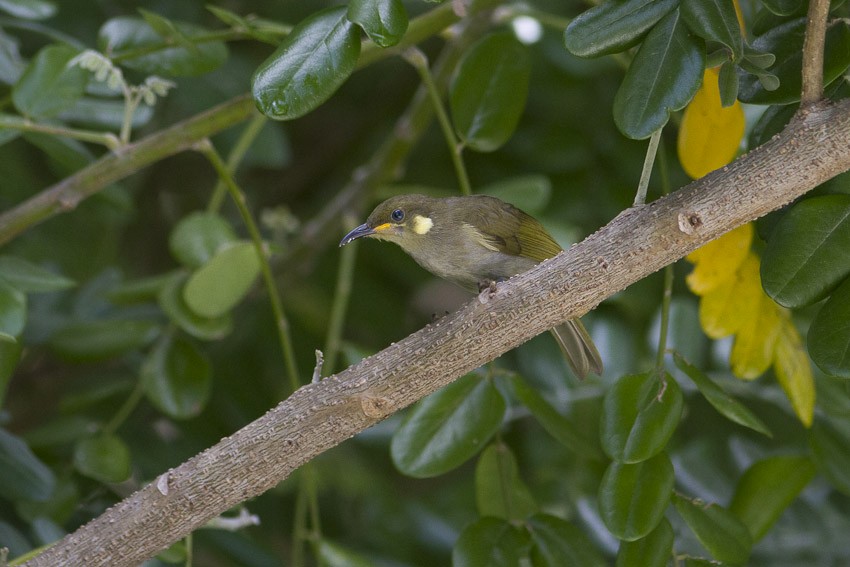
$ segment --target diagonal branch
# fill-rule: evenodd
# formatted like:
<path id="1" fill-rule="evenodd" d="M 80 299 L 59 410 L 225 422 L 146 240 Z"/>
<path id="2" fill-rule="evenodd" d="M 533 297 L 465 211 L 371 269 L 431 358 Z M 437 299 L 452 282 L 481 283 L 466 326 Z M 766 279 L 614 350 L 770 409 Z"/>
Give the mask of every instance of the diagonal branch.
<path id="1" fill-rule="evenodd" d="M 779 136 L 733 163 L 654 203 L 629 209 L 581 243 L 500 286 L 492 297 L 484 294 L 459 310 L 337 375 L 302 388 L 259 419 L 157 479 L 25 564 L 30 567 L 63 565 L 126 566 L 138 564 L 232 506 L 268 490 L 312 458 L 477 367 L 565 320 L 584 314 L 606 298 L 726 232 L 786 204 L 822 182 L 850 168 L 850 99 L 835 104 L 821 103 L 802 112 Z"/>

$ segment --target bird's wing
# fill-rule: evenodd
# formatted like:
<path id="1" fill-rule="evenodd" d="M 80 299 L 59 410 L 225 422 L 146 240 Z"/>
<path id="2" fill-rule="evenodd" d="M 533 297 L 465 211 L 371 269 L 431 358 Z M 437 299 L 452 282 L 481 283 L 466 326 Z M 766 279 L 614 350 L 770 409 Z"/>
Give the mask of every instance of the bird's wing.
<path id="1" fill-rule="evenodd" d="M 537 220 L 509 204 L 500 202 L 501 206 L 481 208 L 470 224 L 474 235 L 481 245 L 489 249 L 511 255 L 527 257 L 537 262 L 553 257 L 560 252 L 561 248 Z"/>

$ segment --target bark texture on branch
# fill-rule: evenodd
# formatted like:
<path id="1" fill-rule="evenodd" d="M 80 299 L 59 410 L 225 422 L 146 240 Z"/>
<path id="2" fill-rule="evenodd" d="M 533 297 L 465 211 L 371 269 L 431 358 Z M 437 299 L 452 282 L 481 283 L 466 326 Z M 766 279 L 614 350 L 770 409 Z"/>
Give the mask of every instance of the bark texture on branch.
<path id="1" fill-rule="evenodd" d="M 565 320 L 583 315 L 606 298 L 730 230 L 778 208 L 830 178 L 850 168 L 850 99 L 834 105 L 823 103 L 810 107 L 777 137 L 728 166 L 660 200 L 624 212 L 586 240 L 533 269 L 500 285 L 494 294 L 476 297 L 467 306 L 331 378 L 302 388 L 258 420 L 149 484 L 24 565 L 31 566 L 86 565 L 132 566 L 143 561 L 232 506 L 268 490 L 310 459 L 477 367 Z"/>

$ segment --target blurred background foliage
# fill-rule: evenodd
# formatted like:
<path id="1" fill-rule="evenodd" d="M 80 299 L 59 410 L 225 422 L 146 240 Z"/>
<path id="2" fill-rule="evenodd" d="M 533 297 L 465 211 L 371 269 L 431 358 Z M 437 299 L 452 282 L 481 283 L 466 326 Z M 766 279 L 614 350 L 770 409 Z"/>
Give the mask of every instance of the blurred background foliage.
<path id="1" fill-rule="evenodd" d="M 579 383 L 569 372 L 549 334 L 534 339 L 431 399 L 437 407 L 470 402 L 469 391 L 488 401 L 489 418 L 471 424 L 463 415 L 430 425 L 477 438 L 472 454 L 418 439 L 431 415 L 420 407 L 392 417 L 343 444 L 246 506 L 260 525 L 241 525 L 241 530 L 199 529 L 190 541 L 196 565 L 496 565 L 490 554 L 503 545 L 506 564 L 527 553 L 534 565 L 663 564 L 712 558 L 729 564 L 838 565 L 850 563 L 850 393 L 845 382 L 811 367 L 813 406 L 807 422 L 769 368 L 757 381 L 741 382 L 729 369 L 733 338 L 710 340 L 700 327 L 700 304 L 684 280 L 693 267 L 684 261 L 673 267 L 667 346 L 684 357 L 666 356 L 668 389 L 664 408 L 636 407 L 659 382 L 655 373 L 665 275 L 657 274 L 608 299 L 585 318 L 606 364 L 605 375 Z M 265 413 L 293 390 L 269 298 L 244 220 L 230 199 L 223 202 L 209 152 L 184 152 L 144 168 L 84 201 L 73 211 L 31 227 L 0 250 L 0 545 L 10 548 L 10 559 L 60 538 L 137 488 Z M 469 298 L 449 284 L 432 278 L 396 247 L 366 242 L 339 251 L 336 242 L 382 198 L 404 192 L 455 194 L 460 190 L 444 135 L 434 123 L 416 141 L 400 170 L 353 196 L 341 214 L 325 224 L 313 224 L 386 141 L 400 135 L 396 124 L 421 81 L 412 65 L 393 55 L 356 71 L 324 105 L 293 121 L 253 120 L 212 136 L 212 145 L 222 157 L 250 141 L 234 175 L 268 249 L 290 334 L 298 383 L 309 382 L 316 350 L 328 346 L 340 273 L 351 286 L 336 362 L 323 370 L 327 376 L 411 333 Z M 288 30 L 324 4 L 244 0 L 217 1 L 218 17 L 200 1 L 0 1 L 0 210 L 8 210 L 108 153 L 109 138 L 94 144 L 21 127 L 14 120 L 120 134 L 124 106 L 105 86 L 82 73 L 59 77 L 64 88 L 78 81 L 86 96 L 43 96 L 47 84 L 21 74 L 47 44 L 71 45 L 66 61 L 83 49 L 105 49 L 104 39 L 129 38 L 142 8 L 153 40 L 198 32 L 168 23 L 186 22 L 209 30 L 231 30 L 203 48 L 188 47 L 185 69 L 167 66 L 179 59 L 115 61 L 128 85 L 143 85 L 152 73 L 173 82 L 151 87 L 153 108 L 142 102 L 134 117 L 132 140 L 140 139 L 250 90 L 252 78 Z M 530 62 L 530 91 L 514 134 L 495 152 L 463 152 L 473 192 L 494 192 L 535 214 L 565 248 L 631 206 L 647 145 L 628 138 L 629 108 L 611 111 L 634 48 L 624 40 L 617 57 L 579 58 L 564 47 L 564 27 L 588 7 L 581 2 L 506 3 L 497 31 L 511 30 L 508 14 L 532 14 L 542 25 L 542 35 L 525 47 Z M 752 2 L 741 6 L 746 36 L 764 53 L 781 44 L 770 34 L 794 33 L 806 3 Z M 760 143 L 778 130 L 790 116 L 794 100 L 758 100 L 761 91 L 752 65 L 742 74 L 740 92 L 756 101 L 792 106 L 745 107 L 748 130 Z M 682 119 L 677 113 L 661 137 L 650 200 L 689 181 L 675 153 Z M 635 487 L 656 490 L 623 519 L 630 495 L 621 494 L 627 466 Z M 804 332 L 817 314 L 816 308 L 792 304 L 794 324 Z M 754 243 L 757 252 L 777 224 L 778 214 L 760 221 Z M 418 45 L 434 61 L 447 41 L 434 33 Z M 193 311 L 191 281 L 215 306 L 209 313 Z M 734 45 L 727 59 L 764 64 L 758 53 Z M 150 563 L 185 562 L 186 541 Z M 850 58 L 839 30 L 834 66 L 844 73 Z M 419 1 L 404 2 L 411 17 L 444 7 Z M 428 448 L 436 453 L 427 470 L 405 465 Z M 847 193 L 846 175 L 818 191 Z M 233 16 L 258 15 L 249 34 Z M 618 446 L 618 435 L 632 433 L 638 449 Z M 667 454 L 675 485 L 673 498 L 665 477 Z M 729 70 L 721 77 L 721 98 L 730 88 Z M 841 262 L 839 245 L 823 253 Z M 341 263 L 345 252 L 353 262 L 353 273 Z M 829 94 L 843 96 L 843 78 Z M 833 17 L 848 15 L 837 1 Z M 828 207 L 845 207 L 843 195 Z"/>

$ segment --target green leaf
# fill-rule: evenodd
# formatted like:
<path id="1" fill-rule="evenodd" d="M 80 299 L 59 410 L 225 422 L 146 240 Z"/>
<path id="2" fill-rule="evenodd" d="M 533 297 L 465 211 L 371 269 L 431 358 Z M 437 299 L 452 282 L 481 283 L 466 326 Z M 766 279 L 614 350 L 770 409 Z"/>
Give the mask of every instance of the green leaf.
<path id="1" fill-rule="evenodd" d="M 183 287 L 188 278 L 186 274 L 176 274 L 160 291 L 157 298 L 160 306 L 169 319 L 190 335 L 203 340 L 217 340 L 226 336 L 232 331 L 232 319 L 228 313 L 218 317 L 208 318 L 199 315 L 189 308 L 183 297 Z"/>
<path id="2" fill-rule="evenodd" d="M 665 374 L 666 386 L 655 375 L 645 374 L 623 376 L 605 395 L 602 414 L 600 436 L 603 448 L 610 457 L 619 462 L 630 463 L 644 461 L 656 455 L 662 451 L 678 425 L 683 410 L 683 398 L 678 384 L 669 374 Z"/>
<path id="3" fill-rule="evenodd" d="M 596 57 L 622 51 L 636 44 L 644 34 L 650 30 L 654 25 L 678 5 L 678 0 L 608 0 L 584 12 L 574 19 L 565 30 L 564 39 L 566 48 L 572 53 L 580 57 Z"/>
<path id="4" fill-rule="evenodd" d="M 644 537 L 654 530 L 662 519 L 669 502 L 674 483 L 674 473 L 672 464 L 664 452 L 646 461 L 633 464 L 627 464 L 612 462 L 604 474 L 599 490 L 599 504 L 600 514 L 606 526 L 612 534 L 620 540 L 633 541 Z"/>
<path id="5" fill-rule="evenodd" d="M 123 125 L 125 108 L 124 100 L 110 100 L 84 96 L 76 101 L 72 107 L 63 111 L 59 116 L 62 121 L 79 125 L 95 130 L 110 130 L 119 131 Z M 134 129 L 147 125 L 154 116 L 154 108 L 143 104 L 135 108 L 131 124 Z"/>
<path id="6" fill-rule="evenodd" d="M 733 0 L 682 0 L 681 5 L 682 17 L 692 31 L 704 39 L 720 43 L 728 47 L 732 51 L 735 61 L 743 55 L 743 43 L 740 26 L 737 17 Z"/>
<path id="7" fill-rule="evenodd" d="M 140 8 L 139 12 L 142 16 L 145 22 L 167 43 L 176 44 L 188 49 L 194 48 L 190 40 L 178 28 L 174 22 L 153 12 Z"/>
<path id="8" fill-rule="evenodd" d="M 12 336 L 4 333 L 0 333 L 0 411 L 3 407 L 4 400 L 7 386 L 20 358 L 22 347 L 21 343 Z"/>
<path id="9" fill-rule="evenodd" d="M 729 420 L 763 434 L 768 437 L 772 437 L 771 431 L 760 419 L 747 408 L 727 393 L 698 368 L 690 363 L 676 351 L 673 355 L 676 366 L 686 374 L 692 380 L 704 397 L 718 412 Z"/>
<path id="10" fill-rule="evenodd" d="M 89 360 L 107 358 L 129 351 L 144 347 L 153 341 L 159 333 L 160 327 L 154 321 L 113 319 L 78 322 L 69 324 L 54 333 L 49 342 L 52 348 L 60 354 L 71 359 Z"/>
<path id="11" fill-rule="evenodd" d="M 45 501 L 51 497 L 56 483 L 53 472 L 41 461 L 37 458 L 26 444 L 19 438 L 0 428 L 0 468 L 3 480 L 0 484 L 0 496 L 10 501 L 25 500 Z"/>
<path id="12" fill-rule="evenodd" d="M 735 65 L 730 59 L 722 64 L 719 72 L 718 83 L 721 101 L 721 106 L 725 108 L 733 105 L 737 99 L 739 85 L 739 81 Z"/>
<path id="13" fill-rule="evenodd" d="M 299 23 L 283 41 L 276 51 L 257 68 L 252 81 L 252 93 L 256 103 L 261 112 L 273 119 L 284 120 L 297 118 L 311 111 L 323 103 L 344 83 L 354 70 L 360 51 L 359 29 L 348 20 L 346 6 L 340 6 L 318 12 Z"/>
<path id="14" fill-rule="evenodd" d="M 480 188 L 477 192 L 495 197 L 512 204 L 525 212 L 533 215 L 543 213 L 550 200 L 552 184 L 548 176 L 536 174 L 531 174 L 512 177 L 492 183 Z"/>
<path id="15" fill-rule="evenodd" d="M 666 567 L 673 552 L 674 535 L 672 527 L 666 518 L 662 518 L 657 527 L 644 537 L 633 541 L 627 541 L 621 542 L 616 562 L 616 567 L 632 567 L 638 565 L 642 567 Z"/>
<path id="16" fill-rule="evenodd" d="M 223 316 L 245 296 L 253 284 L 260 270 L 260 264 L 255 247 L 252 242 L 238 242 L 223 247 L 203 266 L 192 274 L 184 288 L 183 296 L 189 308 L 202 317 L 214 318 Z"/>
<path id="17" fill-rule="evenodd" d="M 408 16 L 401 0 L 351 0 L 348 7 L 347 16 L 348 20 L 360 26 L 373 42 L 378 46 L 386 48 L 397 44 L 403 38 L 408 26 Z"/>
<path id="18" fill-rule="evenodd" d="M 757 462 L 750 467 L 739 480 L 729 507 L 730 511 L 746 525 L 754 542 L 764 537 L 786 509 L 816 475 L 816 467 L 810 458 L 802 456 L 775 456 Z"/>
<path id="19" fill-rule="evenodd" d="M 169 248 L 173 256 L 184 265 L 191 268 L 199 268 L 208 262 L 221 247 L 237 240 L 237 236 L 228 222 L 218 214 L 205 212 L 194 212 L 183 218 L 174 228 L 169 237 Z"/>
<path id="20" fill-rule="evenodd" d="M 832 423 L 818 417 L 809 432 L 809 442 L 814 460 L 817 464 L 819 470 L 834 487 L 845 495 L 850 496 L 850 423 L 836 421 Z"/>
<path id="21" fill-rule="evenodd" d="M 29 20 L 40 20 L 50 18 L 56 13 L 57 9 L 55 3 L 45 0 L 0 0 L 0 11 L 4 11 L 14 17 Z"/>
<path id="22" fill-rule="evenodd" d="M 799 18 L 773 28 L 763 35 L 756 38 L 751 45 L 754 50 L 774 54 L 777 62 L 769 71 L 779 79 L 779 87 L 768 91 L 754 74 L 739 72 L 740 83 L 739 98 L 742 102 L 757 104 L 790 104 L 800 100 L 801 88 L 802 49 L 806 26 L 806 18 Z M 829 24 L 826 35 L 824 53 L 824 86 L 828 85 L 841 76 L 850 64 L 850 24 L 842 19 L 836 19 Z"/>
<path id="23" fill-rule="evenodd" d="M 17 39 L 4 33 L 0 28 L 0 83 L 8 85 L 12 85 L 16 83 L 26 66 L 20 55 L 19 48 L 19 43 Z M 4 134 L 1 130 L 0 134 Z"/>
<path id="24" fill-rule="evenodd" d="M 752 545 L 752 538 L 746 526 L 730 511 L 715 504 L 706 504 L 702 502 L 684 498 L 674 493 L 673 502 L 677 510 L 701 543 L 717 560 L 734 564 L 745 564 L 750 556 Z"/>
<path id="25" fill-rule="evenodd" d="M 531 68 L 526 48 L 509 32 L 491 34 L 476 42 L 464 56 L 451 83 L 449 94 L 449 102 L 455 129 L 463 143 L 476 151 L 487 152 L 496 150 L 510 138 L 516 128 L 526 103 Z"/>
<path id="26" fill-rule="evenodd" d="M 405 474 L 416 477 L 427 477 L 440 475 L 459 466 L 483 448 L 500 426 L 505 412 L 505 401 L 491 380 L 470 373 L 424 399 L 414 406 L 392 438 L 391 447 L 391 456 L 396 467 Z"/>
<path id="27" fill-rule="evenodd" d="M 15 337 L 21 334 L 26 323 L 27 310 L 26 308 L 27 304 L 26 297 L 21 291 L 9 285 L 2 279 L 0 279 L 0 333 Z"/>
<path id="28" fill-rule="evenodd" d="M 769 11 L 778 16 L 788 16 L 793 14 L 801 8 L 802 4 L 802 0 L 762 0 L 761 2 Z"/>
<path id="29" fill-rule="evenodd" d="M 493 443 L 484 450 L 479 458 L 475 473 L 475 486 L 477 507 L 480 516 L 490 516 L 504 519 L 521 521 L 538 509 L 532 495 L 520 476 L 516 460 L 509 447 L 501 443 Z"/>
<path id="30" fill-rule="evenodd" d="M 98 481 L 106 483 L 116 483 L 121 482 L 129 478 L 131 471 L 131 461 L 129 449 L 126 445 L 118 436 L 111 434 L 101 434 L 83 439 L 78 442 L 74 450 L 73 460 L 74 466 L 80 474 Z"/>
<path id="31" fill-rule="evenodd" d="M 581 530 L 569 522 L 555 516 L 547 514 L 538 514 L 526 520 L 525 525 L 531 536 L 532 545 L 531 558 L 533 567 L 559 567 L 567 565 L 572 565 L 584 567 L 603 567 L 607 565 L 590 540 Z"/>
<path id="32" fill-rule="evenodd" d="M 19 257 L 4 255 L 0 257 L 0 277 L 17 289 L 25 293 L 44 292 L 56 291 L 66 289 L 75 285 L 74 281 L 63 276 L 55 274 Z"/>
<path id="33" fill-rule="evenodd" d="M 368 557 L 354 551 L 337 543 L 328 540 L 324 538 L 318 541 L 318 563 L 327 567 L 375 567 L 375 562 Z"/>
<path id="34" fill-rule="evenodd" d="M 762 284 L 767 294 L 778 303 L 787 307 L 800 307 L 812 304 L 824 298 L 850 274 L 850 195 L 838 194 L 808 198 L 794 205 L 781 219 L 773 232 L 762 257 L 761 268 Z"/>
<path id="35" fill-rule="evenodd" d="M 51 117 L 72 106 L 83 95 L 88 79 L 88 72 L 76 65 L 68 66 L 69 62 L 78 54 L 77 50 L 66 45 L 48 45 L 40 50 L 29 64 L 20 79 L 12 88 L 12 100 L 17 110 L 25 116 L 44 118 Z"/>
<path id="36" fill-rule="evenodd" d="M 506 521 L 497 518 L 485 517 L 470 524 L 464 529 L 456 543 L 452 553 L 452 567 L 515 567 L 520 564 L 520 560 L 525 554 L 528 544 L 528 536 Z"/>
<path id="37" fill-rule="evenodd" d="M 545 430 L 555 439 L 566 447 L 587 458 L 598 459 L 603 456 L 597 445 L 583 433 L 569 419 L 562 415 L 520 376 L 512 375 L 509 380 L 513 393 L 520 402 L 527 407 Z"/>
<path id="38" fill-rule="evenodd" d="M 185 419 L 196 416 L 202 411 L 209 397 L 211 386 L 211 371 L 208 359 L 187 339 L 165 336 L 150 353 L 141 368 L 141 377 L 147 397 L 154 405 L 164 413 L 175 419 Z"/>
<path id="39" fill-rule="evenodd" d="M 671 112 L 684 108 L 693 97 L 701 84 L 705 63 L 705 50 L 703 40 L 690 33 L 683 22 L 678 9 L 663 18 L 646 37 L 630 66 L 614 100 L 614 120 L 621 132 L 632 139 L 644 139 L 665 125 Z"/>
<path id="40" fill-rule="evenodd" d="M 773 136 L 781 132 L 790 121 L 798 109 L 798 105 L 776 105 L 767 107 L 765 111 L 753 127 L 749 138 L 748 147 L 754 148 L 763 144 L 770 140 Z"/>
<path id="41" fill-rule="evenodd" d="M 214 70 L 224 64 L 228 56 L 228 50 L 225 44 L 219 41 L 193 42 L 194 37 L 207 35 L 212 32 L 205 28 L 191 23 L 171 22 L 177 32 L 192 45 L 168 45 L 156 30 L 142 18 L 122 16 L 108 20 L 100 29 L 98 35 L 98 48 L 105 53 L 123 54 L 121 65 L 147 73 L 178 77 L 185 76 L 198 76 Z"/>
<path id="42" fill-rule="evenodd" d="M 830 298 L 821 308 L 813 320 L 808 332 L 807 341 L 809 355 L 819 368 L 829 375 L 844 378 L 850 378 L 850 277 L 838 289 L 833 292 Z"/>

